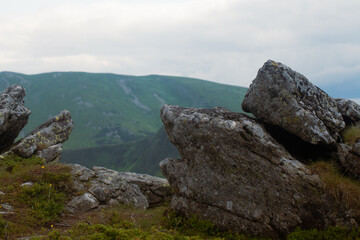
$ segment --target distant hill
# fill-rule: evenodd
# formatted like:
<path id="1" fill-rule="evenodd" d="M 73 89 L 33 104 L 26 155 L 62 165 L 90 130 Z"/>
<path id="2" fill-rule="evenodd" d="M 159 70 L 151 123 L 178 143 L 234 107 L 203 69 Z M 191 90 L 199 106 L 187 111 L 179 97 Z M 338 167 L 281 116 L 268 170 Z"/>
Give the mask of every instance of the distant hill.
<path id="1" fill-rule="evenodd" d="M 167 157 L 178 158 L 179 154 L 176 148 L 171 144 L 166 135 L 164 128 L 160 128 L 156 135 L 152 135 L 143 139 L 136 141 L 119 144 L 94 147 L 71 150 L 65 150 L 63 153 L 62 161 L 68 163 L 78 163 L 87 167 L 98 166 L 102 166 L 120 171 L 127 171 L 150 174 L 151 175 L 162 176 L 159 167 L 159 162 Z"/>
<path id="2" fill-rule="evenodd" d="M 71 112 L 75 125 L 74 130 L 70 138 L 64 145 L 64 161 L 80 162 L 88 166 L 93 165 L 101 165 L 118 169 L 125 169 L 130 170 L 139 169 L 138 172 L 151 169 L 151 167 L 141 168 L 140 164 L 146 166 L 144 157 L 140 157 L 140 153 L 136 151 L 132 152 L 128 149 L 134 148 L 140 144 L 150 144 L 149 139 L 160 136 L 155 135 L 162 125 L 159 115 L 160 108 L 165 104 L 182 105 L 180 106 L 211 108 L 217 106 L 222 106 L 234 111 L 241 112 L 241 103 L 246 92 L 247 88 L 225 85 L 191 78 L 153 75 L 145 76 L 132 76 L 101 73 L 67 72 L 56 72 L 31 75 L 9 72 L 0 72 L 0 91 L 13 84 L 20 84 L 25 87 L 27 94 L 25 105 L 29 107 L 32 112 L 27 126 L 21 134 L 24 135 L 40 124 L 44 122 L 51 116 L 57 114 L 65 108 Z M 122 155 L 116 151 L 122 152 L 120 148 L 127 148 L 128 155 Z M 78 155 L 87 151 L 92 152 L 94 157 L 89 157 L 89 154 Z M 124 157 L 115 159 L 111 152 L 118 154 Z M 141 164 L 132 162 L 139 158 L 144 159 Z M 79 157 L 70 157 L 70 153 Z M 144 154 L 149 157 L 152 154 Z M 150 149 L 149 145 L 145 149 Z"/>

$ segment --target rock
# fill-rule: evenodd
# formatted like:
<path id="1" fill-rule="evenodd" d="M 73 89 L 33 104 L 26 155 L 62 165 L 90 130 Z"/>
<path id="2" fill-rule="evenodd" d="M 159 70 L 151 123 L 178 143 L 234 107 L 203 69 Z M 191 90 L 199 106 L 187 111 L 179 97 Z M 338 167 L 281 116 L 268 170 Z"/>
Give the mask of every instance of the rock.
<path id="1" fill-rule="evenodd" d="M 352 146 L 350 146 L 346 144 L 339 144 L 338 149 L 338 157 L 341 164 L 345 171 L 346 172 L 352 176 L 360 180 L 360 141 L 359 141 Z"/>
<path id="2" fill-rule="evenodd" d="M 28 118 L 31 112 L 29 109 L 24 106 L 25 89 L 21 86 L 17 85 L 13 85 L 0 93 L 0 153 L 7 149 L 11 145 L 22 129 L 28 122 Z"/>
<path id="3" fill-rule="evenodd" d="M 34 183 L 32 182 L 26 182 L 22 184 L 21 183 L 21 187 L 25 187 L 23 186 L 30 187 L 34 185 Z"/>
<path id="4" fill-rule="evenodd" d="M 85 212 L 98 207 L 99 206 L 99 202 L 94 196 L 89 193 L 84 193 L 83 195 L 74 197 L 67 205 L 65 209 L 66 211 L 74 213 L 79 212 Z"/>
<path id="5" fill-rule="evenodd" d="M 91 182 L 91 187 L 89 191 L 93 193 L 100 201 L 108 201 L 112 198 L 123 204 L 130 204 L 137 208 L 145 209 L 149 207 L 149 204 L 146 198 L 142 193 L 137 185 L 129 183 L 120 176 L 119 172 L 105 168 L 101 167 L 93 167 L 96 177 Z"/>
<path id="6" fill-rule="evenodd" d="M 5 193 L 1 191 L 0 190 L 0 195 L 5 195 Z"/>
<path id="7" fill-rule="evenodd" d="M 267 133 L 263 125 L 257 121 L 243 114 L 230 112 L 223 108 L 207 109 L 196 109 L 165 105 L 161 111 L 161 117 L 170 140 L 178 149 L 182 159 L 166 159 L 160 163 L 161 171 L 168 180 L 174 194 L 171 203 L 171 207 L 178 212 L 187 216 L 194 214 L 211 221 L 221 228 L 259 236 L 276 237 L 283 237 L 299 226 L 305 229 L 312 228 L 322 229 L 341 220 L 348 224 L 349 220 L 336 207 L 333 199 L 326 194 L 322 183 L 317 175 L 312 174 L 307 167 L 295 159 Z"/>
<path id="8" fill-rule="evenodd" d="M 72 172 L 74 184 L 74 187 L 76 191 L 87 191 L 89 187 L 88 184 L 91 178 L 95 177 L 95 172 L 88 168 L 84 166 L 77 164 L 67 164 L 68 167 L 69 165 L 72 169 Z"/>
<path id="9" fill-rule="evenodd" d="M 146 196 L 150 206 L 155 205 L 161 203 L 170 201 L 171 195 L 171 191 L 170 186 L 167 180 L 163 178 L 156 177 L 145 174 L 141 174 L 129 172 L 119 172 L 120 176 L 125 179 L 129 183 L 138 185 L 145 196 Z"/>
<path id="10" fill-rule="evenodd" d="M 338 108 L 344 119 L 346 123 L 346 125 L 359 125 L 360 127 L 360 106 L 356 103 L 350 100 L 344 99 L 336 99 L 337 105 Z"/>
<path id="11" fill-rule="evenodd" d="M 301 74 L 280 63 L 269 60 L 264 65 L 259 71 L 255 79 L 248 90 L 242 103 L 242 107 L 244 111 L 250 112 L 261 121 L 280 127 L 290 133 L 299 137 L 305 141 L 314 144 L 328 144 L 335 145 L 340 138 L 339 133 L 344 129 L 345 125 L 343 118 L 337 106 L 337 102 L 320 89 L 312 84 Z"/>
<path id="12" fill-rule="evenodd" d="M 6 154 L 10 154 L 13 153 L 22 157 L 27 158 L 31 156 L 36 155 L 44 157 L 46 162 L 57 160 L 61 157 L 61 153 L 62 149 L 60 144 L 64 142 L 68 139 L 70 135 L 74 125 L 69 111 L 64 110 L 60 112 L 60 114 L 56 116 L 51 118 L 47 121 L 38 127 L 30 133 L 25 137 L 14 144 Z"/>
<path id="13" fill-rule="evenodd" d="M 4 210 L 10 211 L 14 210 L 14 207 L 10 205 L 6 204 L 0 204 L 1 209 L 6 209 Z"/>
<path id="14" fill-rule="evenodd" d="M 92 170 L 77 164 L 66 164 L 72 168 L 72 173 L 74 181 L 74 188 L 78 191 L 85 191 L 95 197 L 99 203 L 100 206 L 111 206 L 117 204 L 130 204 L 137 208 L 144 209 L 149 208 L 149 202 L 153 203 L 145 197 L 146 193 L 143 193 L 140 188 L 135 182 L 135 175 L 124 173 L 124 174 L 102 167 L 93 167 Z M 157 191 L 160 191 L 157 184 L 165 182 L 158 180 L 158 182 L 151 184 L 151 180 L 147 180 L 149 185 L 146 189 L 144 182 L 143 184 L 143 189 L 150 191 L 149 189 L 154 189 L 153 191 L 161 196 Z M 138 182 L 144 181 L 146 180 L 139 178 Z M 131 176 L 132 182 L 129 177 L 126 180 L 126 176 Z M 150 177 L 144 179 L 150 179 L 151 175 Z"/>
<path id="15" fill-rule="evenodd" d="M 57 145 L 50 146 L 40 151 L 39 152 L 37 155 L 39 157 L 44 158 L 46 163 L 50 163 L 51 162 L 56 163 L 54 162 L 59 162 L 62 155 L 62 144 L 55 144 Z"/>

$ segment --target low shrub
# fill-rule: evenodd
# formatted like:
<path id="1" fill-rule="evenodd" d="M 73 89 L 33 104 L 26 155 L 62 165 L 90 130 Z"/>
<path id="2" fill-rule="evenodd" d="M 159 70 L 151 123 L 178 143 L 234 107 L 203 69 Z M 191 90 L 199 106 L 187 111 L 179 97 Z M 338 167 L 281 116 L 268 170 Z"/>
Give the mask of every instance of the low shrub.
<path id="1" fill-rule="evenodd" d="M 345 227 L 334 227 L 332 226 L 324 230 L 313 229 L 309 230 L 302 230 L 298 228 L 287 236 L 287 240 L 353 240 L 360 239 L 360 228 L 355 228 L 349 229 Z"/>
<path id="2" fill-rule="evenodd" d="M 31 213 L 37 221 L 36 223 L 39 225 L 43 225 L 51 222 L 58 221 L 59 217 L 63 210 L 66 198 L 64 193 L 59 192 L 54 188 L 52 184 L 36 183 L 30 187 L 25 187 L 19 192 L 18 196 L 20 201 L 25 204 L 31 209 Z"/>
<path id="3" fill-rule="evenodd" d="M 1 215 L 0 216 L 0 239 L 6 239 L 7 235 L 7 231 L 9 227 L 9 222 L 3 219 Z"/>
<path id="4" fill-rule="evenodd" d="M 0 160 L 0 167 L 4 167 L 7 171 L 11 172 L 15 172 L 24 167 L 39 165 L 45 164 L 44 163 L 44 159 L 39 157 L 36 157 L 24 158 L 14 155 L 7 155 L 6 157 L 2 157 Z"/>

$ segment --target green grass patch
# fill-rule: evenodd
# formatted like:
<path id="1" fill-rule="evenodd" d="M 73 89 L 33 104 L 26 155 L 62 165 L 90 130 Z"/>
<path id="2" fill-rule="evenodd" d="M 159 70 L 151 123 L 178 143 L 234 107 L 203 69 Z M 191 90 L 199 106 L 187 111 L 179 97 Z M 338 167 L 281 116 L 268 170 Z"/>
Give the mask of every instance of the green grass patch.
<path id="1" fill-rule="evenodd" d="M 34 219 L 37 225 L 43 226 L 55 222 L 59 220 L 59 216 L 63 211 L 66 199 L 66 195 L 64 193 L 57 191 L 55 187 L 51 184 L 43 184 L 36 183 L 30 187 L 23 187 L 18 194 L 18 198 L 20 202 L 24 204 L 31 209 L 30 214 Z"/>
<path id="2" fill-rule="evenodd" d="M 61 164 L 44 165 L 43 158 L 33 157 L 25 159 L 14 155 L 9 155 L 1 159 L 0 164 L 0 188 L 5 194 L 0 196 L 0 203 L 5 203 L 14 207 L 13 214 L 4 215 L 0 222 L 0 239 L 6 235 L 13 237 L 20 236 L 26 233 L 31 233 L 38 230 L 38 228 L 47 227 L 59 220 L 65 204 L 73 190 L 72 187 L 72 178 L 70 172 L 70 168 Z M 35 185 L 29 186 L 20 186 L 26 182 L 31 182 Z M 6 234 L 4 227 L 6 221 Z"/>
<path id="3" fill-rule="evenodd" d="M 345 130 L 341 133 L 342 139 L 343 139 L 345 143 L 352 144 L 356 143 L 360 138 L 360 127 L 356 126 L 348 126 L 350 127 L 346 127 Z"/>

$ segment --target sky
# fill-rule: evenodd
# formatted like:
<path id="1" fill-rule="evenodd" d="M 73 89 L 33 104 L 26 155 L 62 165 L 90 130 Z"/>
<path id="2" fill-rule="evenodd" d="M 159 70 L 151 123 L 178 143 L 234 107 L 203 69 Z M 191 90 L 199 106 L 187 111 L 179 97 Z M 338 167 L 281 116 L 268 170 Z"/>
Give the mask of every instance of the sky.
<path id="1" fill-rule="evenodd" d="M 11 71 L 29 74 L 57 71 L 109 72 L 118 74 L 137 75 L 160 74 L 199 78 L 226 84 L 248 87 L 256 76 L 258 69 L 269 59 L 281 62 L 304 75 L 311 81 L 335 97 L 353 98 L 360 103 L 360 0 L 354 0 L 171 0 L 0 0 L 0 71 Z"/>

